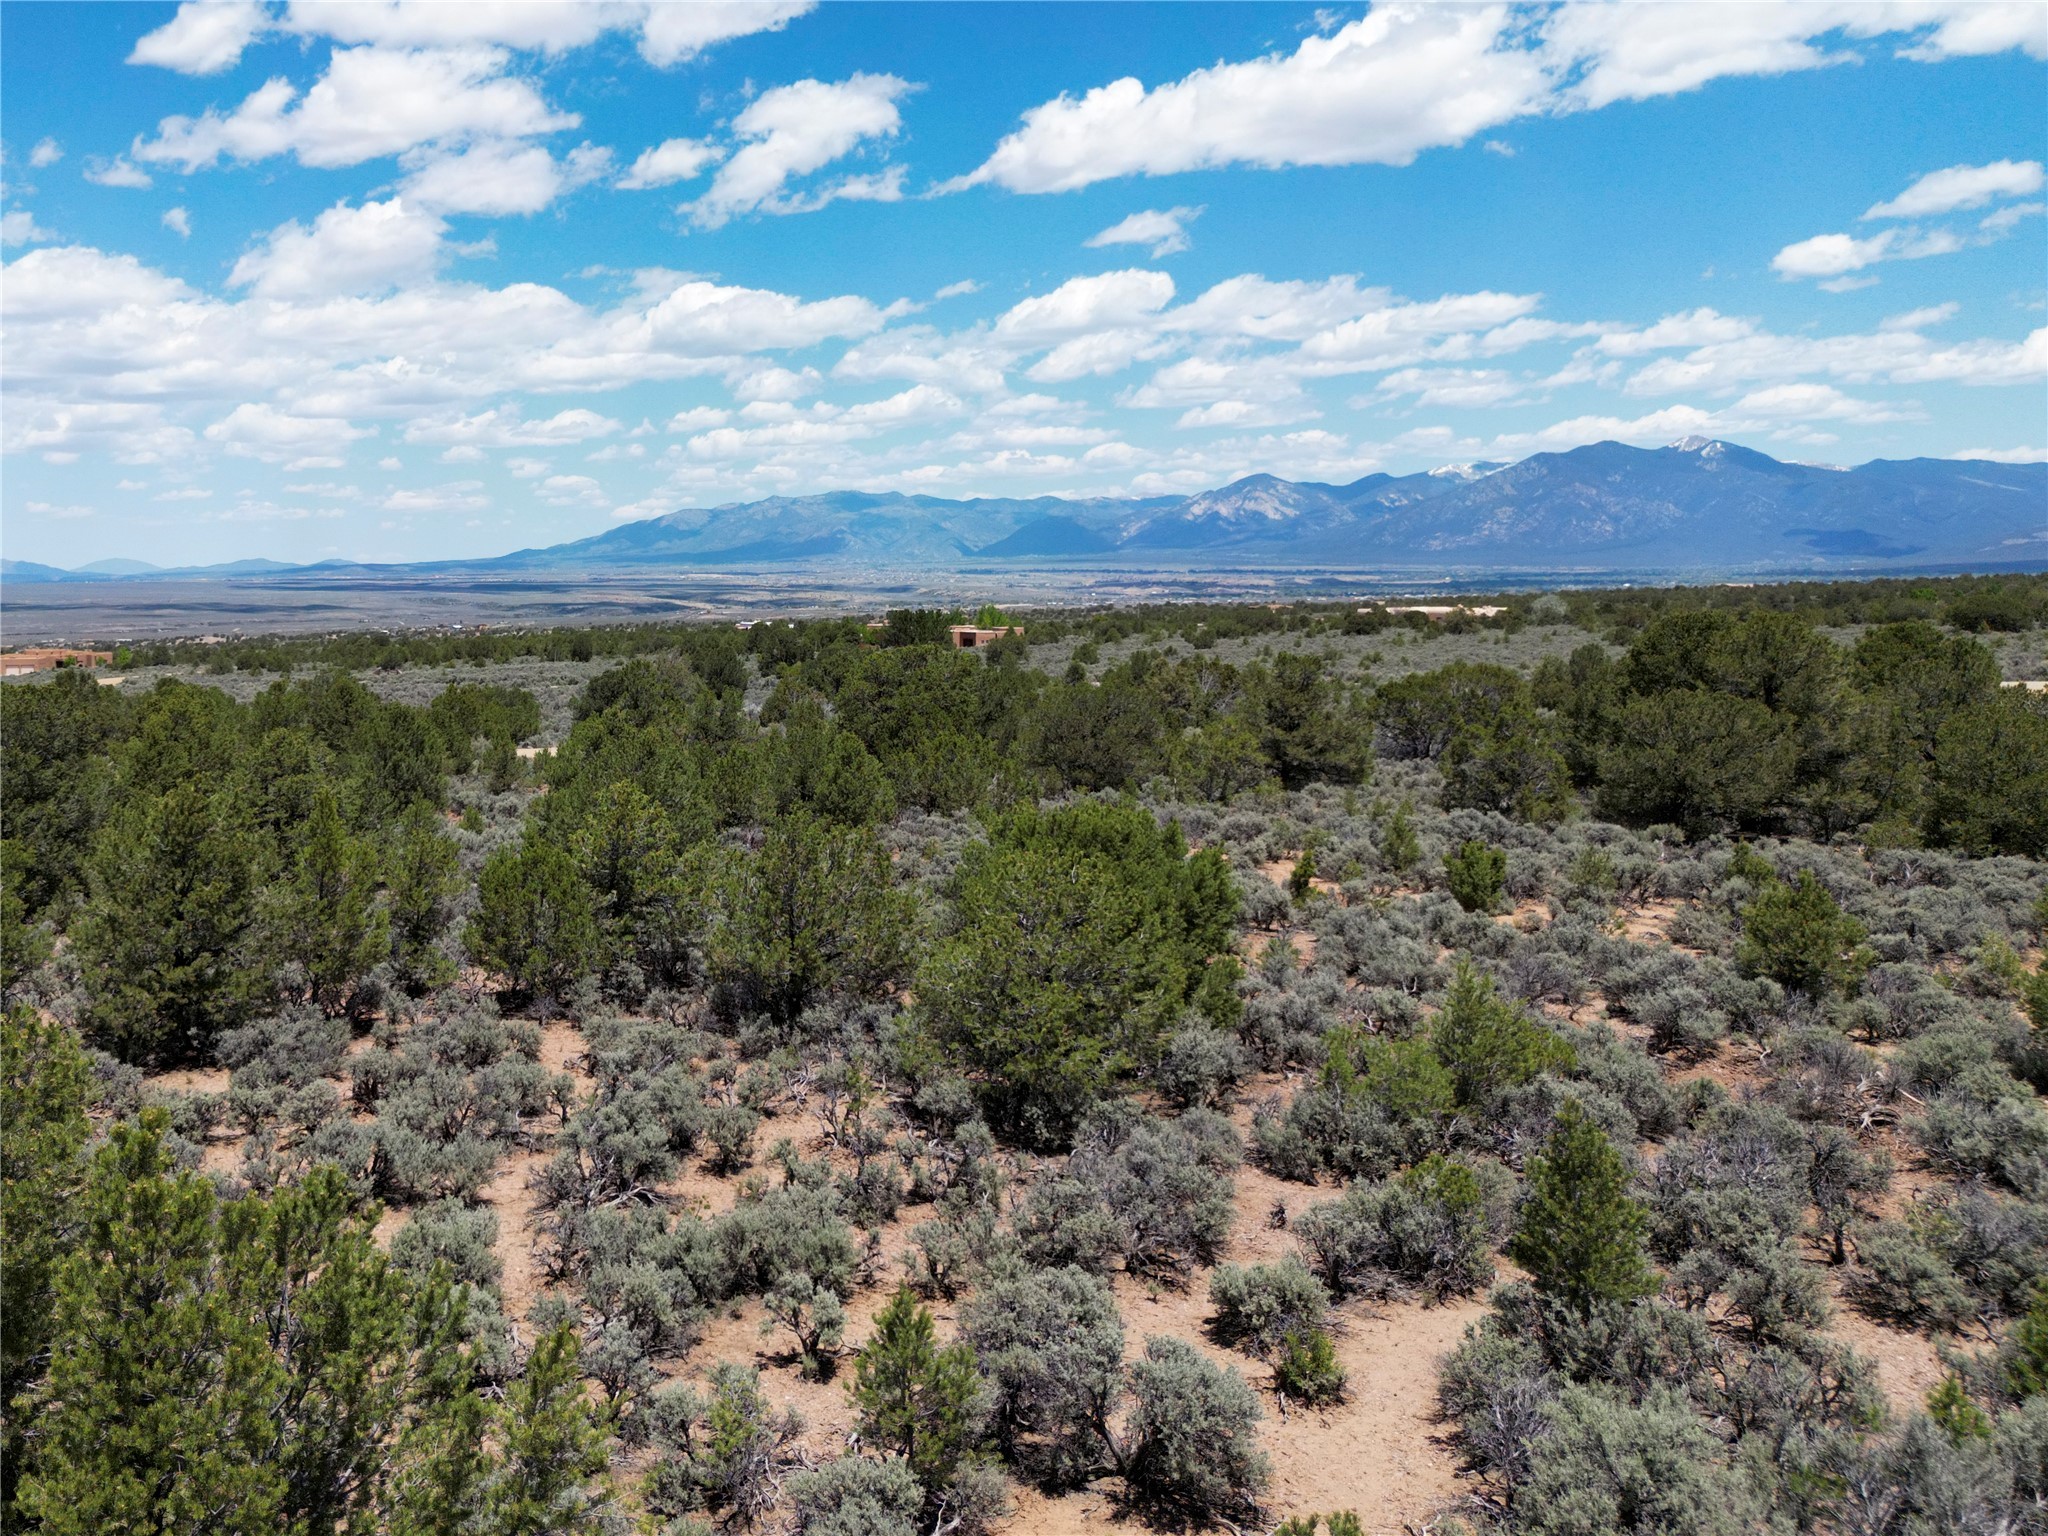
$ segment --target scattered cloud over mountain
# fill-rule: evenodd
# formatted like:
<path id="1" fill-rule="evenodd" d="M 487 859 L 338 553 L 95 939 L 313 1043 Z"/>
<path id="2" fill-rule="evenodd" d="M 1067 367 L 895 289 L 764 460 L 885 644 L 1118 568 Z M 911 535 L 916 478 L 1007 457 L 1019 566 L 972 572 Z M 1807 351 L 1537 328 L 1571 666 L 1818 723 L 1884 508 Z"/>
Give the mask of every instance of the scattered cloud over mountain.
<path id="1" fill-rule="evenodd" d="M 1787 279 L 1826 278 L 1823 287 L 1846 292 L 1875 280 L 1849 276 L 1881 262 L 1952 254 L 1975 244 L 1988 243 L 2009 236 L 2022 218 L 2043 213 L 2042 202 L 2018 203 L 2008 201 L 2040 191 L 2044 184 L 2042 163 L 2003 160 L 1980 166 L 1958 165 L 1922 175 L 1895 198 L 1874 205 L 1861 216 L 1864 221 L 1930 217 L 1978 208 L 1999 200 L 2008 205 L 1976 221 L 1974 228 L 1897 226 L 1861 238 L 1841 233 L 1818 235 L 1782 248 L 1772 260 L 1772 268 Z"/>

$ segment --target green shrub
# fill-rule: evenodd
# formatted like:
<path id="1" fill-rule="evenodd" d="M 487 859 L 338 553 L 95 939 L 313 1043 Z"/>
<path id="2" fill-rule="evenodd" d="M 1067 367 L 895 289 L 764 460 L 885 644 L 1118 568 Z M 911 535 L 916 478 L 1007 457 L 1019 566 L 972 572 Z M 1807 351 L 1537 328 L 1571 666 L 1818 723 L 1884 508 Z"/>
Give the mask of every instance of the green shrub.
<path id="1" fill-rule="evenodd" d="M 1289 1332 L 1282 1338 L 1274 1366 L 1274 1388 L 1283 1396 L 1314 1406 L 1326 1405 L 1342 1400 L 1348 1376 L 1337 1359 L 1333 1341 L 1326 1330 L 1314 1328 L 1303 1332 Z"/>
<path id="2" fill-rule="evenodd" d="M 1535 1536 L 1746 1536 L 1763 1517 L 1763 1504 L 1742 1472 L 1725 1464 L 1723 1447 L 1680 1395 L 1661 1387 L 1634 1405 L 1596 1389 L 1569 1387 L 1549 1410 L 1550 1432 L 1534 1441 L 1528 1482 L 1517 1498 L 1520 1528 Z"/>
<path id="3" fill-rule="evenodd" d="M 938 1345 L 930 1310 L 918 1305 L 908 1288 L 901 1288 L 876 1318 L 874 1334 L 857 1356 L 852 1394 L 865 1438 L 902 1456 L 919 1483 L 934 1492 L 949 1485 L 963 1458 L 979 1446 L 989 1398 L 977 1373 L 974 1350 L 968 1344 Z"/>
<path id="4" fill-rule="evenodd" d="M 718 1362 L 710 1372 L 711 1396 L 707 1403 L 686 1387 L 657 1392 L 653 1397 L 654 1439 L 665 1451 L 649 1474 L 645 1489 L 646 1502 L 657 1514 L 682 1515 L 705 1509 L 725 1513 L 741 1525 L 751 1525 L 775 1506 L 779 1495 L 778 1476 L 786 1460 L 785 1447 L 802 1426 L 794 1414 L 774 1414 L 761 1392 L 758 1373 L 731 1362 Z"/>
<path id="5" fill-rule="evenodd" d="M 1862 945 L 1867 932 L 1861 923 L 1842 911 L 1832 895 L 1805 869 L 1794 886 L 1776 882 L 1766 886 L 1742 912 L 1742 934 L 1736 949 L 1737 963 L 1746 974 L 1767 976 L 1784 987 L 1816 999 L 1833 994 L 1852 995 L 1872 958 Z"/>
<path id="6" fill-rule="evenodd" d="M 968 851 L 956 883 L 954 933 L 931 950 L 915 982 L 919 1010 L 931 1040 L 974 1079 L 993 1124 L 1031 1142 L 1064 1143 L 1089 1107 L 1155 1058 L 1168 1027 L 1199 982 L 1206 957 L 1227 948 L 1237 911 L 1236 892 L 1219 854 L 1209 850 L 1189 858 L 1177 827 L 1160 828 L 1138 808 L 1086 803 L 1055 812 L 1021 812 L 998 824 L 989 843 Z"/>
<path id="7" fill-rule="evenodd" d="M 1312 1268 L 1333 1295 L 1388 1296 L 1416 1288 L 1438 1300 L 1480 1289 L 1492 1280 L 1493 1207 L 1500 1196 L 1471 1164 L 1436 1155 L 1397 1178 L 1376 1184 L 1354 1183 L 1339 1200 L 1313 1206 L 1294 1223 Z"/>
<path id="8" fill-rule="evenodd" d="M 1286 1337 L 1304 1335 L 1320 1329 L 1327 1315 L 1329 1298 L 1322 1283 L 1307 1269 L 1298 1255 L 1289 1254 L 1275 1264 L 1250 1266 L 1223 1264 L 1210 1273 L 1209 1291 L 1213 1312 L 1211 1326 L 1217 1338 L 1262 1357 L 1277 1349 Z"/>
<path id="9" fill-rule="evenodd" d="M 1456 1104 L 1461 1109 L 1482 1117 L 1492 1111 L 1503 1094 L 1544 1074 L 1566 1070 L 1575 1059 L 1570 1044 L 1516 1005 L 1499 997 L 1491 979 L 1480 974 L 1461 956 L 1442 1008 L 1429 1030 L 1432 1048 L 1451 1076 Z"/>
<path id="10" fill-rule="evenodd" d="M 1005 1459 L 1029 1477 L 1055 1488 L 1073 1487 L 1095 1475 L 1110 1452 L 1100 1436 L 1121 1392 L 1124 1336 L 1114 1297 L 1105 1282 L 1074 1267 L 1055 1270 L 1017 1269 L 993 1275 L 961 1309 L 961 1333 L 972 1348 L 991 1395 L 989 1427 Z"/>
<path id="11" fill-rule="evenodd" d="M 1353 1511 L 1333 1511 L 1326 1515 L 1310 1514 L 1295 1516 L 1282 1521 L 1272 1536 L 1364 1536 L 1364 1528 L 1359 1516 Z"/>
<path id="12" fill-rule="evenodd" d="M 733 1019 L 757 1012 L 787 1024 L 826 995 L 866 1001 L 883 997 L 906 966 L 913 899 L 895 888 L 888 852 L 868 829 L 836 827 L 800 809 L 773 820 L 756 851 L 729 851 L 714 878 L 705 953 L 722 1011 Z"/>
<path id="13" fill-rule="evenodd" d="M 925 1503 L 925 1490 L 904 1460 L 896 1455 L 878 1459 L 848 1455 L 791 1476 L 786 1486 L 800 1536 L 922 1536 L 918 1517 Z"/>
<path id="14" fill-rule="evenodd" d="M 478 883 L 478 909 L 465 930 L 464 943 L 482 963 L 504 975 L 519 990 L 560 998 L 577 979 L 593 970 L 599 959 L 599 931 L 589 891 L 568 855 L 548 842 L 530 842 L 520 849 L 503 849 L 487 860 Z"/>
<path id="15" fill-rule="evenodd" d="M 1413 829 L 1410 805 L 1404 801 L 1389 816 L 1380 835 L 1379 858 L 1384 868 L 1397 874 L 1411 869 L 1421 856 L 1420 844 Z"/>
<path id="16" fill-rule="evenodd" d="M 1499 904 L 1504 890 L 1507 864 L 1505 852 L 1477 840 L 1467 840 L 1443 860 L 1449 889 L 1461 908 L 1468 912 L 1490 912 Z"/>
<path id="17" fill-rule="evenodd" d="M 1144 1357 L 1129 1370 L 1133 1407 L 1120 1460 L 1131 1501 L 1155 1519 L 1205 1524 L 1221 1519 L 1247 1519 L 1253 1514 L 1271 1471 L 1266 1458 L 1257 1448 L 1255 1426 L 1262 1415 L 1255 1395 L 1236 1370 L 1220 1369 L 1186 1342 L 1171 1338 L 1148 1339 Z"/>
<path id="18" fill-rule="evenodd" d="M 1584 1312 L 1603 1302 L 1623 1302 L 1654 1293 L 1660 1284 L 1643 1256 L 1644 1206 L 1629 1195 L 1627 1165 L 1596 1124 L 1574 1102 L 1566 1104 L 1542 1153 L 1530 1160 L 1520 1218 L 1508 1254 L 1532 1275 L 1538 1290 Z"/>
<path id="19" fill-rule="evenodd" d="M 2009 1336 L 2007 1348 L 2002 1353 L 2002 1371 L 2008 1390 L 2021 1399 L 2034 1397 L 2048 1391 L 2048 1282 L 2036 1282 L 2027 1311 L 2015 1324 Z"/>
<path id="20" fill-rule="evenodd" d="M 256 851 L 227 801 L 187 783 L 155 799 L 137 797 L 102 829 L 85 870 L 89 896 L 71 926 L 87 998 L 86 1025 L 89 1037 L 125 1062 L 204 1059 L 217 1035 L 247 1020 L 268 992 L 267 978 L 254 956 L 256 901 L 253 861 Z"/>

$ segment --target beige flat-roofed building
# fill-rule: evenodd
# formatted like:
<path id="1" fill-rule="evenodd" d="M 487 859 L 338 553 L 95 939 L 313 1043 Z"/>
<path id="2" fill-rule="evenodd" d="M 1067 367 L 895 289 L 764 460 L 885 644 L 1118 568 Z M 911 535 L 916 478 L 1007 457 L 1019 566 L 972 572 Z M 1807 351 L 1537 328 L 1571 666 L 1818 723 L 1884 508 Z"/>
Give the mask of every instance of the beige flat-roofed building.
<path id="1" fill-rule="evenodd" d="M 978 648 L 1010 635 L 1023 636 L 1023 626 L 1008 625 L 995 627 L 986 627 L 971 625 L 950 625 L 949 634 L 952 645 L 957 648 Z"/>
<path id="2" fill-rule="evenodd" d="M 1380 605 L 1388 614 L 1417 613 L 1433 620 L 1442 620 L 1457 615 L 1466 615 L 1483 618 L 1495 617 L 1505 611 L 1504 607 L 1497 605 L 1428 605 L 1416 604 L 1400 605 Z M 1369 612 L 1369 608 L 1360 608 L 1359 613 Z"/>
<path id="3" fill-rule="evenodd" d="M 52 669 L 62 664 L 88 668 L 111 662 L 114 658 L 111 652 L 52 647 L 27 649 L 0 654 L 0 676 L 13 677 Z"/>

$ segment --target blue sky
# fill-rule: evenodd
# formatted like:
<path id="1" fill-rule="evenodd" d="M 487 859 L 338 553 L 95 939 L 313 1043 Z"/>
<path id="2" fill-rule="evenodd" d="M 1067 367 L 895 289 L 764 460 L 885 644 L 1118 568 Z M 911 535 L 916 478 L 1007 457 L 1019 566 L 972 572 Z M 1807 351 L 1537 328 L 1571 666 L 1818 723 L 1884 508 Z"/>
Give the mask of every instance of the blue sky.
<path id="1" fill-rule="evenodd" d="M 241 558 L 402 560 L 483 554 L 573 538 L 674 509 L 845 487 L 964 495 L 1145 494 L 1206 488 L 1254 471 L 1332 482 L 1619 439 L 1648 445 L 1705 433 L 1819 463 L 1929 455 L 2040 459 L 2048 448 L 2047 11 L 2036 3 L 1409 5 L 391 3 L 11 4 L 0 10 L 7 269 L 0 279 L 0 538 L 8 557 L 72 565 L 119 554 L 171 565 Z"/>

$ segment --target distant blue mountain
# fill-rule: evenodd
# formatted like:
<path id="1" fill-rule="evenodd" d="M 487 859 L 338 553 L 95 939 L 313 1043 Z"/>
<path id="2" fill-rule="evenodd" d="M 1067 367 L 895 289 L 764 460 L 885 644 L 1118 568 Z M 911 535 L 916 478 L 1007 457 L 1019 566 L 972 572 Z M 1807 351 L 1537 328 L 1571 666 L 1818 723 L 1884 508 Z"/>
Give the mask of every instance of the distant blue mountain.
<path id="1" fill-rule="evenodd" d="M 1026 558 L 1064 558 L 1105 554 L 1117 548 L 1110 534 L 1090 528 L 1070 517 L 1053 514 L 1028 523 L 1006 537 L 975 551 L 980 556 L 999 559 Z"/>
<path id="2" fill-rule="evenodd" d="M 1404 476 L 1372 475 L 1347 485 L 1296 483 L 1261 474 L 1188 497 L 951 501 L 921 496 L 855 493 L 786 498 L 669 514 L 568 545 L 522 552 L 498 562 L 531 568 L 826 560 L 863 565 L 948 565 L 961 560 L 1172 564 L 1646 568 L 1821 565 L 1916 560 L 1923 563 L 2048 561 L 2048 465 L 1936 460 L 1878 461 L 1853 469 L 1789 463 L 1719 440 L 1693 439 L 1649 450 L 1608 442 L 1505 464 L 1477 463 Z"/>
<path id="3" fill-rule="evenodd" d="M 487 559 L 404 567 L 364 567 L 335 562 L 296 570 L 309 574 L 584 572 L 799 564 L 872 568 L 948 568 L 967 562 L 1265 568 L 1316 566 L 1553 570 L 1815 569 L 2048 563 L 2048 465 L 1946 460 L 1875 461 L 1851 469 L 1788 462 L 1720 440 L 1690 439 L 1655 450 L 1605 442 L 1507 464 L 1479 463 L 1402 476 L 1374 474 L 1347 485 L 1296 483 L 1260 474 L 1196 495 L 1128 499 L 1004 498 L 956 500 L 896 493 L 840 492 L 681 511 L 620 526 L 584 540 Z M 4 561 L 0 576 L 12 582 L 121 579 Z M 129 575 L 130 580 L 290 571 L 274 562 L 246 561 L 233 566 Z"/>
<path id="4" fill-rule="evenodd" d="M 139 560 L 108 558 L 69 570 L 32 562 L 0 559 L 0 579 L 18 582 L 97 582 L 168 578 L 210 578 L 269 574 L 308 569 L 291 563 L 265 559 L 247 559 L 201 567 L 161 568 Z"/>

